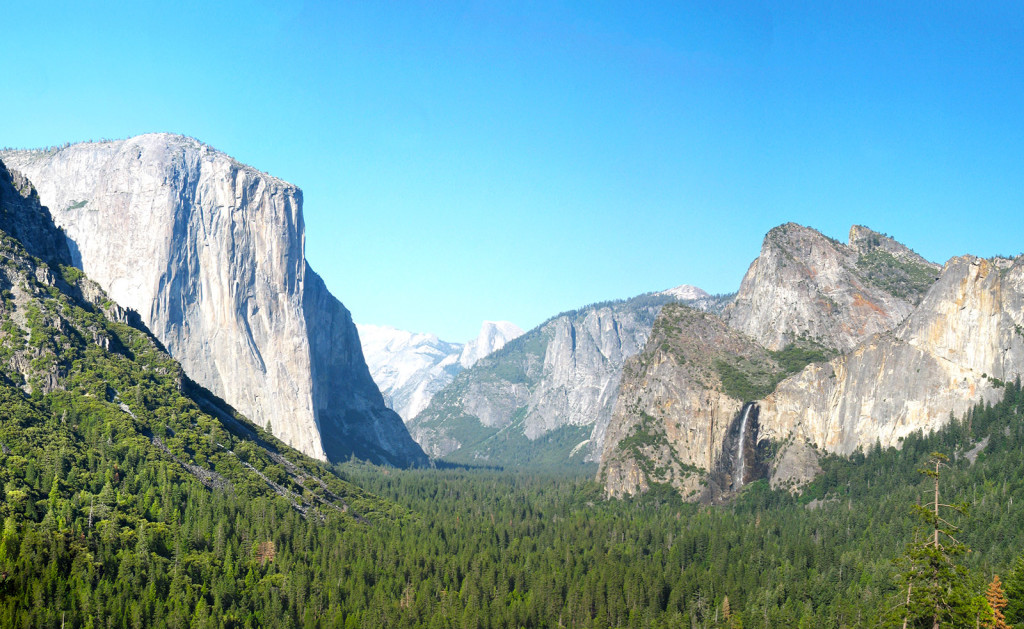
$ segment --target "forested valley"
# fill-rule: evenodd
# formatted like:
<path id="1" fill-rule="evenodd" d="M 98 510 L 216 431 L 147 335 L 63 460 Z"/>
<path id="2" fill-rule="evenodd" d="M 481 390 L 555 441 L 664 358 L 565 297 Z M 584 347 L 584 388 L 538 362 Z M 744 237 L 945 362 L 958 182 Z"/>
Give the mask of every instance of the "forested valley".
<path id="1" fill-rule="evenodd" d="M 360 507 L 302 513 L 290 499 L 245 489 L 208 488 L 193 477 L 173 472 L 174 463 L 139 454 L 139 445 L 106 443 L 103 428 L 54 410 L 48 425 L 5 429 L 2 474 L 3 531 L 0 540 L 0 625 L 7 627 L 865 627 L 902 626 L 912 545 L 932 533 L 912 507 L 931 504 L 932 479 L 920 473 L 933 451 L 950 456 L 940 478 L 943 503 L 965 503 L 965 513 L 948 517 L 961 528 L 955 537 L 970 550 L 953 561 L 963 569 L 953 577 L 962 609 L 981 626 L 994 626 L 983 594 L 996 573 L 1002 576 L 1007 621 L 1024 624 L 1024 423 L 1024 396 L 1019 382 L 1005 384 L 1005 400 L 991 407 L 980 406 L 935 434 L 908 437 L 900 448 L 823 459 L 824 472 L 799 495 L 769 489 L 765 480 L 750 484 L 733 504 L 716 508 L 684 503 L 666 487 L 629 500 L 606 500 L 591 476 L 541 475 L 477 469 L 396 470 L 351 462 L 335 467 L 338 475 L 372 494 L 351 493 L 348 501 Z M 13 465 L 15 439 L 49 430 L 57 437 L 32 441 L 37 457 L 28 465 Z M 931 618 L 919 613 L 921 626 L 931 626 Z"/>

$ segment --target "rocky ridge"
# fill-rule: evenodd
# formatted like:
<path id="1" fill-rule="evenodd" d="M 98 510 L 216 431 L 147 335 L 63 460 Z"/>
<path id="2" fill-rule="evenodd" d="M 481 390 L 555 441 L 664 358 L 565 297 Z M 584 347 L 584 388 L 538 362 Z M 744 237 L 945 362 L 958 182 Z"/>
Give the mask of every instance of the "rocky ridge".
<path id="1" fill-rule="evenodd" d="M 892 329 L 908 316 L 914 306 L 914 300 L 938 274 L 938 268 L 886 237 L 859 226 L 851 229 L 850 244 L 844 245 L 806 227 L 790 223 L 772 229 L 766 236 L 760 254 L 745 274 L 735 300 L 725 308 L 723 316 L 731 326 L 747 334 L 769 349 L 778 350 L 802 336 L 830 348 L 846 352 L 871 335 Z M 899 292 L 886 284 L 886 280 L 895 280 L 898 274 L 909 275 L 908 268 L 914 272 L 912 287 Z M 879 267 L 872 274 L 865 266 L 869 253 L 876 259 L 873 265 Z M 902 252 L 898 258 L 890 250 Z"/>
<path id="2" fill-rule="evenodd" d="M 807 481 L 817 472 L 817 451 L 845 454 L 877 444 L 896 447 L 911 431 L 936 429 L 980 400 L 993 401 L 1001 395 L 1001 383 L 1024 373 L 1024 260 L 954 258 L 940 269 L 888 237 L 859 226 L 852 227 L 849 245 L 841 245 L 805 227 L 787 224 L 769 232 L 760 256 L 751 266 L 734 303 L 726 307 L 722 318 L 739 336 L 729 342 L 724 323 L 709 324 L 666 307 L 645 350 L 628 364 L 598 474 L 610 496 L 620 496 L 646 490 L 652 483 L 670 483 L 689 498 L 703 497 L 709 484 L 735 489 L 727 471 L 733 468 L 740 404 L 757 401 L 756 445 L 777 444 L 777 457 L 763 463 L 773 486 L 795 486 Z M 717 365 L 717 378 L 694 376 L 708 371 L 707 353 Z M 717 470 L 727 475 L 712 480 Z"/>
<path id="3" fill-rule="evenodd" d="M 651 294 L 624 301 L 598 304 L 556 316 L 479 361 L 473 368 L 459 374 L 450 385 L 435 395 L 429 406 L 410 423 L 411 433 L 431 456 L 459 461 L 516 466 L 579 464 L 599 459 L 626 358 L 638 353 L 646 341 L 658 311 L 675 297 L 662 294 Z M 706 307 L 720 306 L 721 298 L 702 297 Z"/>
<path id="4" fill-rule="evenodd" d="M 1024 375 L 1024 258 L 989 260 L 962 255 L 947 262 L 940 277 L 907 320 L 893 332 L 875 336 L 853 350 L 826 363 L 816 364 L 781 384 L 763 403 L 763 437 L 777 440 L 791 436 L 844 456 L 860 447 L 866 449 L 879 442 L 883 447 L 896 446 L 912 431 L 932 431 L 948 423 L 950 415 L 960 416 L 978 401 L 996 402 L 1002 395 L 1000 383 Z"/>
<path id="5" fill-rule="evenodd" d="M 190 138 L 165 134 L 151 134 L 120 141 L 77 144 L 50 151 L 6 151 L 1 158 L 31 179 L 67 238 L 72 260 L 102 286 L 116 302 L 137 313 L 193 379 L 296 448 L 319 459 L 342 460 L 354 455 L 374 461 L 403 465 L 425 462 L 425 457 L 409 436 L 399 417 L 387 409 L 367 370 L 349 313 L 305 263 L 301 190 L 290 184 L 260 172 Z"/>

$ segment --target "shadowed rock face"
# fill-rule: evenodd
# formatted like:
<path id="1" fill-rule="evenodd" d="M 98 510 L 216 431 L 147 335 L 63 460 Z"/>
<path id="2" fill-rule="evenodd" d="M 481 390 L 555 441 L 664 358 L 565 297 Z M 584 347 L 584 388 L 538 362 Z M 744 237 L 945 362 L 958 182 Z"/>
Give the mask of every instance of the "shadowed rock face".
<path id="1" fill-rule="evenodd" d="M 72 261 L 70 251 L 64 238 L 54 226 L 50 213 L 46 207 L 41 206 L 37 192 L 29 180 L 20 172 L 10 170 L 0 161 L 0 229 L 19 241 L 28 253 L 37 257 L 51 265 L 71 265 Z"/>
<path id="2" fill-rule="evenodd" d="M 133 309 L 195 380 L 291 445 L 316 458 L 338 460 L 352 454 L 377 461 L 403 465 L 425 460 L 397 416 L 386 409 L 367 371 L 350 316 L 305 264 L 301 190 L 290 184 L 260 172 L 194 140 L 166 134 L 152 134 L 121 141 L 80 144 L 53 151 L 7 151 L 2 158 L 35 183 L 42 201 L 51 208 L 55 223 L 65 230 L 73 259 L 121 305 Z"/>

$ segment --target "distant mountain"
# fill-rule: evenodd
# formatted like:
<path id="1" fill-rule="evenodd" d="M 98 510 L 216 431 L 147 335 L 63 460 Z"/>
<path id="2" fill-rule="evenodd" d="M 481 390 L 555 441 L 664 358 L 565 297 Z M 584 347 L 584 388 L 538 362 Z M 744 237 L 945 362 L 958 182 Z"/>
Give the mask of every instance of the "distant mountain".
<path id="1" fill-rule="evenodd" d="M 409 423 L 411 433 L 431 456 L 452 461 L 508 466 L 552 466 L 577 465 L 597 460 L 616 398 L 623 362 L 643 348 L 660 307 L 677 299 L 670 294 L 656 293 L 616 302 L 596 304 L 556 316 L 513 341 L 455 377 L 454 381 L 434 396 L 429 406 Z M 713 298 L 700 291 L 702 307 L 720 309 L 727 298 Z"/>
<path id="2" fill-rule="evenodd" d="M 485 321 L 478 337 L 465 344 L 442 341 L 436 335 L 409 332 L 385 326 L 357 324 L 364 355 L 372 376 L 380 389 L 388 406 L 394 410 L 407 422 L 425 408 L 434 394 L 451 382 L 455 375 L 474 364 L 481 358 L 504 346 L 508 341 L 523 334 L 522 330 L 512 323 Z"/>
<path id="3" fill-rule="evenodd" d="M 500 349 L 511 340 L 523 335 L 524 331 L 513 323 L 502 321 L 484 321 L 477 337 L 471 340 L 464 345 L 459 356 L 459 363 L 464 369 L 468 369 L 481 359 Z"/>
<path id="4" fill-rule="evenodd" d="M 980 401 L 996 402 L 1005 382 L 1024 375 L 1024 258 L 984 260 L 968 256 L 950 259 L 941 269 L 890 238 L 860 226 L 852 227 L 846 246 L 800 225 L 789 224 L 770 230 L 737 295 L 719 317 L 681 307 L 664 308 L 643 351 L 628 361 L 604 447 L 599 475 L 609 496 L 643 493 L 656 484 L 669 484 L 690 499 L 716 500 L 734 493 L 750 482 L 767 476 L 774 487 L 800 485 L 814 476 L 820 451 L 848 455 L 860 448 L 898 446 L 911 432 L 936 430 Z"/>
<path id="5" fill-rule="evenodd" d="M 192 378 L 289 444 L 314 457 L 334 461 L 355 457 L 402 466 L 426 462 L 426 457 L 410 437 L 401 419 L 387 408 L 368 371 L 349 312 L 330 292 L 305 260 L 301 189 L 243 164 L 191 138 L 165 134 L 152 134 L 119 141 L 76 144 L 53 150 L 3 152 L 2 159 L 28 176 L 66 235 L 73 262 L 96 280 L 118 304 L 135 311 Z"/>
<path id="6" fill-rule="evenodd" d="M 706 291 L 694 286 L 684 284 L 658 293 L 656 294 L 668 296 L 681 301 L 690 301 L 703 299 L 711 297 Z"/>

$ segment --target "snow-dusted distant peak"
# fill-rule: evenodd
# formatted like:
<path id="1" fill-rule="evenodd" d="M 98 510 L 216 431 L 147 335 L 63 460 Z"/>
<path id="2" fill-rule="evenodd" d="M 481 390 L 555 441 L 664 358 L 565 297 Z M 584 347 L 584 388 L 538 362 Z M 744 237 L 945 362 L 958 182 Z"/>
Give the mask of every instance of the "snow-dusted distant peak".
<path id="1" fill-rule="evenodd" d="M 506 321 L 484 321 L 477 338 L 470 341 L 464 346 L 459 360 L 460 364 L 467 369 L 484 357 L 500 349 L 508 342 L 524 334 L 523 330 L 514 324 Z"/>
<path id="2" fill-rule="evenodd" d="M 393 354 L 416 348 L 427 348 L 439 350 L 439 353 L 446 354 L 453 350 L 461 349 L 461 344 L 451 343 L 441 340 L 435 334 L 425 333 L 417 333 L 398 329 L 388 326 L 381 326 L 365 324 L 356 324 L 364 354 L 373 354 L 384 352 Z"/>
<path id="3" fill-rule="evenodd" d="M 693 300 L 705 298 L 711 296 L 707 292 L 697 287 L 690 285 L 684 284 L 679 286 L 662 291 L 658 294 L 672 297 L 679 300 Z"/>

